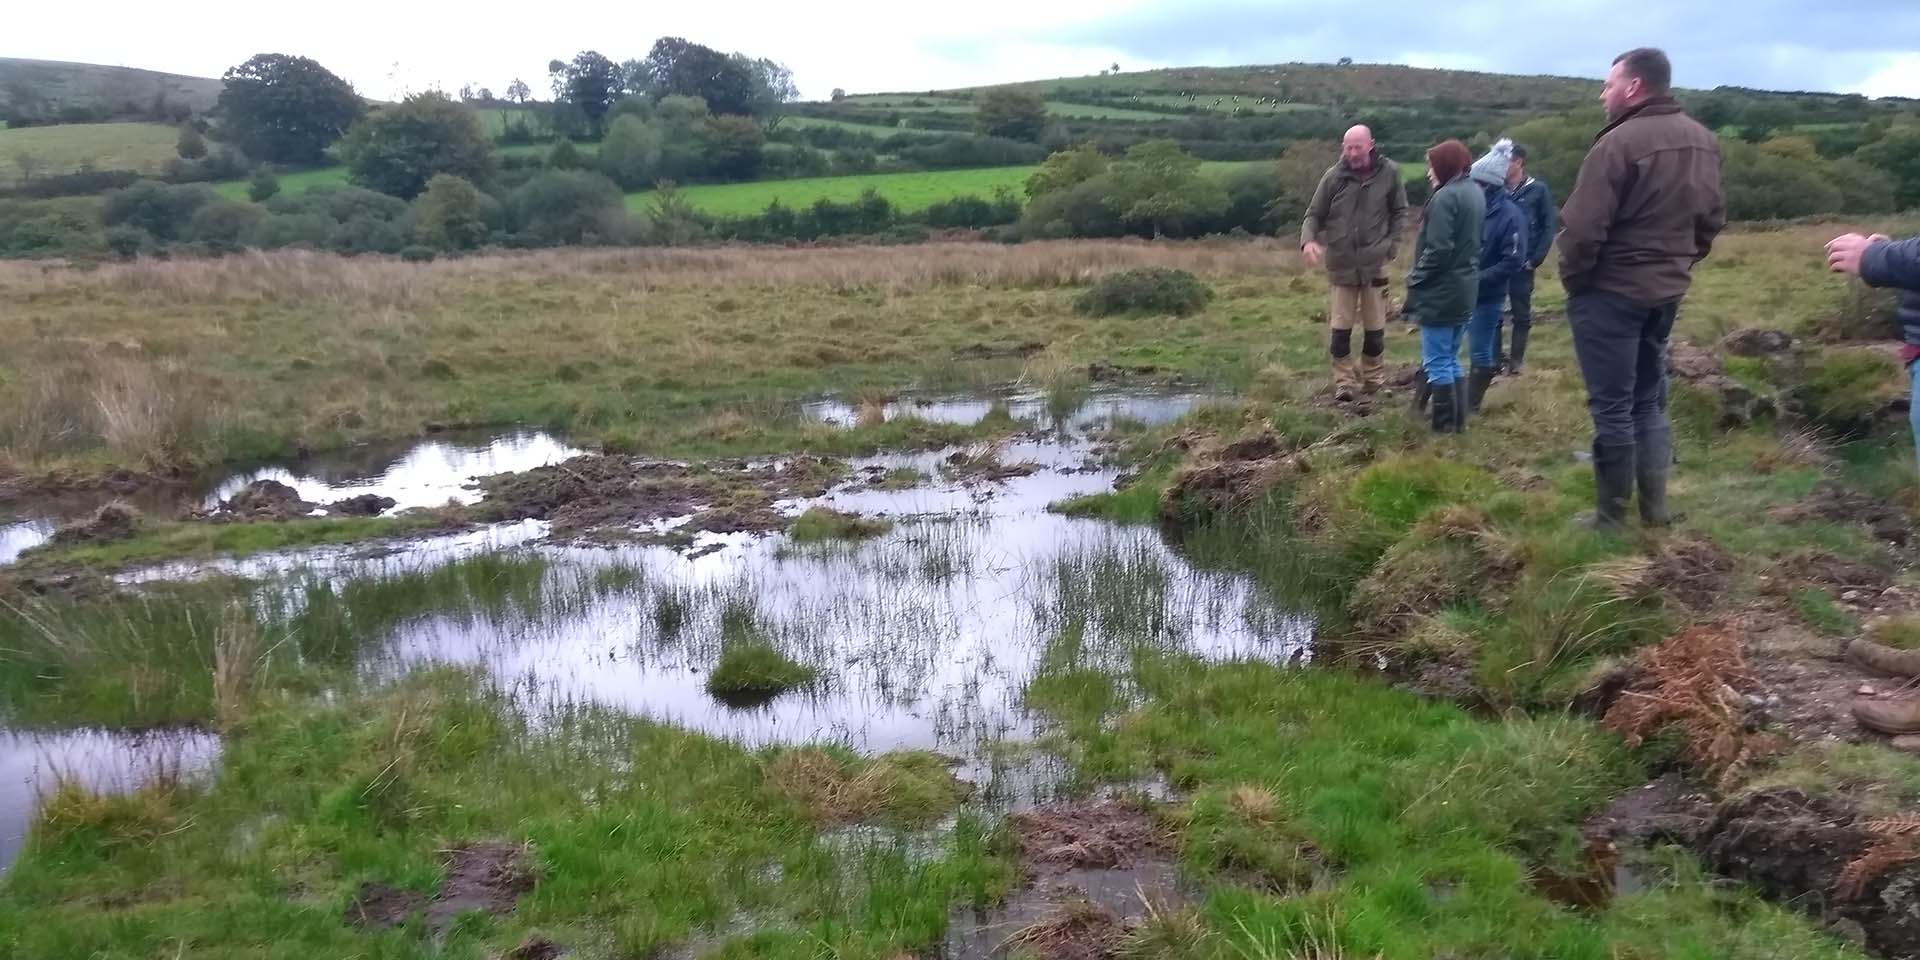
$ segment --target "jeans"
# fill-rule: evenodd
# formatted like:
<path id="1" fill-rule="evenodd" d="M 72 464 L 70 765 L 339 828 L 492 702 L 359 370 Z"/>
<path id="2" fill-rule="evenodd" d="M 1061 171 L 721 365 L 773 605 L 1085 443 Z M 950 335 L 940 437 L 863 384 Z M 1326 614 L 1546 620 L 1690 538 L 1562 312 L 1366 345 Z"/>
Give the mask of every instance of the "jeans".
<path id="1" fill-rule="evenodd" d="M 1423 324 L 1420 328 L 1421 336 L 1422 366 L 1426 373 L 1429 384 L 1436 386 L 1449 385 L 1462 377 L 1458 357 L 1463 332 L 1468 324 L 1437 326 Z"/>
<path id="2" fill-rule="evenodd" d="M 1498 298 L 1490 302 L 1481 302 L 1474 306 L 1468 326 L 1469 352 L 1472 368 L 1495 368 L 1500 344 L 1500 332 L 1502 312 L 1502 303 Z"/>
<path id="3" fill-rule="evenodd" d="M 1916 455 L 1920 458 L 1920 401 L 1920 383 L 1920 360 L 1909 365 L 1910 387 L 1910 409 L 1909 418 L 1916 442 Z"/>
<path id="4" fill-rule="evenodd" d="M 1631 446 L 1643 437 L 1671 430 L 1666 415 L 1668 389 L 1666 352 L 1679 301 L 1645 308 L 1607 292 L 1587 292 L 1568 297 L 1567 314 L 1577 360 L 1585 383 L 1596 443 L 1611 446 Z"/>

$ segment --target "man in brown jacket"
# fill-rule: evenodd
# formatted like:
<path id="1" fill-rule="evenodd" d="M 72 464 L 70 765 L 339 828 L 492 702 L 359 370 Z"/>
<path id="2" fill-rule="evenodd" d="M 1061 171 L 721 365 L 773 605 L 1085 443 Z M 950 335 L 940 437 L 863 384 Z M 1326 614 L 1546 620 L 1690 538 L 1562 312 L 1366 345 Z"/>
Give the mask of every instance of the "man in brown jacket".
<path id="1" fill-rule="evenodd" d="M 1344 135 L 1340 161 L 1323 175 L 1308 206 L 1302 228 L 1301 247 L 1309 265 L 1326 268 L 1331 285 L 1330 346 L 1336 399 L 1351 400 L 1357 388 L 1371 393 L 1384 382 L 1386 264 L 1393 259 L 1409 206 L 1397 165 L 1378 154 L 1369 128 L 1356 125 Z M 1363 328 L 1364 338 L 1357 370 L 1351 354 L 1351 335 L 1356 324 Z"/>
<path id="2" fill-rule="evenodd" d="M 1666 503 L 1667 474 L 1674 457 L 1667 413 L 1667 342 L 1694 264 L 1706 257 L 1725 220 L 1716 135 L 1687 116 L 1670 95 L 1671 65 L 1663 52 L 1642 47 L 1615 59 L 1601 95 L 1609 120 L 1586 157 L 1562 212 L 1563 229 L 1558 238 L 1560 274 L 1568 296 L 1567 313 L 1595 430 L 1593 461 L 1596 485 L 1596 513 L 1586 524 L 1610 531 L 1624 526 L 1626 504 L 1638 487 L 1641 521 L 1651 527 L 1671 522 Z"/>

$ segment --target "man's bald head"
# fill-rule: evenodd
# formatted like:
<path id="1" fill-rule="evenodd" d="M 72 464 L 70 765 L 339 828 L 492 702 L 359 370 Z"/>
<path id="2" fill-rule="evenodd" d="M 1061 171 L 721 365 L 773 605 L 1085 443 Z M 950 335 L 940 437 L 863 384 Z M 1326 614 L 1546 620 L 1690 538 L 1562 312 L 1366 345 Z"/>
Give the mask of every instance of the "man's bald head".
<path id="1" fill-rule="evenodd" d="M 1343 135 L 1341 155 L 1343 163 L 1350 169 L 1362 172 L 1369 170 L 1373 162 L 1374 139 L 1370 129 L 1364 125 L 1354 125 Z"/>

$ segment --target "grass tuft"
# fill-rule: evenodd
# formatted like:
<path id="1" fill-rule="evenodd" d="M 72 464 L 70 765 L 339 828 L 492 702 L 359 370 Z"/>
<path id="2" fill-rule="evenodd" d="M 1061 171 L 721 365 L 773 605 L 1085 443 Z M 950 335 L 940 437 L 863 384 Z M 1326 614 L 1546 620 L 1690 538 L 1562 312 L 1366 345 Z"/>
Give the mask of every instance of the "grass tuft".
<path id="1" fill-rule="evenodd" d="M 819 543 L 831 541 L 856 541 L 872 539 L 883 535 L 892 529 L 892 522 L 884 519 L 871 519 L 844 513 L 823 507 L 813 507 L 801 515 L 790 528 L 789 535 L 795 543 Z"/>

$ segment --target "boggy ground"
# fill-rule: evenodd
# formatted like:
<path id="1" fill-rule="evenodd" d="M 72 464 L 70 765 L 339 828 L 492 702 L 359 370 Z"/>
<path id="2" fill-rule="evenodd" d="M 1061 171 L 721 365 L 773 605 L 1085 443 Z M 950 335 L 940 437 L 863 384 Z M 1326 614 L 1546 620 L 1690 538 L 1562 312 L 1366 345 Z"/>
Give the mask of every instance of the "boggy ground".
<path id="1" fill-rule="evenodd" d="M 46 807 L 0 895 L 0 930 L 21 956 L 147 956 L 157 948 L 218 955 L 649 956 L 676 949 L 723 957 L 930 954 L 951 946 L 967 915 L 1053 898 L 986 952 L 1139 957 L 1834 957 L 1913 954 L 1906 820 L 1920 800 L 1920 765 L 1845 722 L 1843 697 L 1865 682 L 1836 656 L 1871 616 L 1909 611 L 1916 593 L 1902 536 L 1916 496 L 1911 453 L 1887 409 L 1900 381 L 1885 352 L 1831 341 L 1848 320 L 1846 291 L 1817 272 L 1813 228 L 1731 235 L 1704 268 L 1677 335 L 1696 348 L 1674 391 L 1681 455 L 1672 494 L 1684 520 L 1667 534 L 1586 535 L 1569 522 L 1590 501 L 1585 419 L 1562 325 L 1542 325 L 1527 376 L 1499 382 L 1465 437 L 1433 438 L 1395 403 L 1377 402 L 1364 418 L 1320 404 L 1318 287 L 1286 265 L 1272 278 L 1244 264 L 1202 270 L 1218 284 L 1247 286 L 1191 323 L 1097 323 L 1048 342 L 1065 370 L 1094 352 L 1196 372 L 1230 356 L 1247 400 L 1133 439 L 1134 478 L 1115 494 L 1072 504 L 1074 514 L 1162 523 L 1194 562 L 1239 572 L 1317 621 L 1313 667 L 1264 662 L 1206 663 L 1138 643 L 1124 611 L 1096 637 L 1063 627 L 1022 696 L 1077 786 L 1164 779 L 1169 794 L 1001 817 L 939 783 L 939 765 L 838 755 L 842 787 L 793 776 L 792 749 L 754 750 L 599 708 L 509 701 L 460 675 L 421 672 L 392 684 L 362 685 L 300 671 L 260 678 L 236 694 L 202 679 L 180 716 L 225 703 L 226 751 L 213 780 L 168 780 L 124 798 L 65 791 Z M 1178 875 L 1163 897 L 1125 909 L 1059 893 L 1059 873 L 1159 865 Z M 474 850 L 516 851 L 506 897 L 440 920 L 432 911 Z M 355 922 L 369 889 L 409 908 L 392 928 Z M 1787 349 L 1722 339 L 1733 326 L 1776 325 L 1799 338 Z M 1663 801 L 1631 809 L 1646 784 L 1671 771 Z M 213 655 L 153 667 L 205 673 Z M 347 623 L 328 638 L 349 645 L 367 625 Z M 124 687 L 71 694 L 109 704 Z M 153 722 L 154 700 L 118 722 Z M 34 701 L 8 687 L 11 717 Z M 1062 329 L 1042 310 L 1036 340 Z M 847 824 L 874 828 L 849 846 Z"/>

